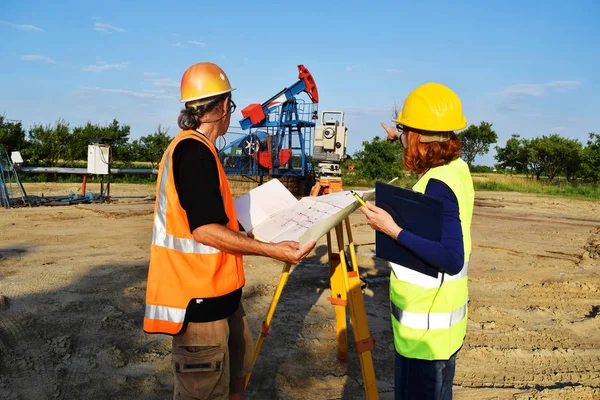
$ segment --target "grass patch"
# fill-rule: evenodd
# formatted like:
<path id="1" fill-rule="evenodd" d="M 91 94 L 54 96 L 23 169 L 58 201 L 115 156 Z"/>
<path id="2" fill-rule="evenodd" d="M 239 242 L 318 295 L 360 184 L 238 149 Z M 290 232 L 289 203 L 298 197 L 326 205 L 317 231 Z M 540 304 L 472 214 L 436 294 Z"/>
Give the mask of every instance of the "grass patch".
<path id="1" fill-rule="evenodd" d="M 565 180 L 556 180 L 551 182 L 547 180 L 537 180 L 534 178 L 528 178 L 524 176 L 509 176 L 492 173 L 472 173 L 473 180 L 475 191 L 495 191 L 514 192 L 538 194 L 573 198 L 596 201 L 600 201 L 600 186 L 589 183 L 577 182 L 568 182 Z M 344 187 L 349 188 L 353 187 L 370 188 L 375 186 L 375 180 L 368 180 L 359 178 L 350 171 L 345 171 L 343 177 Z M 395 186 L 410 188 L 416 183 L 417 179 L 413 173 L 409 175 L 401 175 L 398 180 L 394 182 Z"/>
<path id="2" fill-rule="evenodd" d="M 35 173 L 19 173 L 19 178 L 22 183 L 37 183 L 50 182 L 69 183 L 82 182 L 83 176 L 84 175 L 74 174 Z M 111 177 L 111 183 L 131 183 L 152 184 L 156 183 L 157 175 L 120 174 L 118 175 L 113 174 Z M 100 178 L 96 175 L 87 175 L 87 183 L 100 183 Z M 106 183 L 108 177 L 104 176 L 104 182 Z"/>
<path id="3" fill-rule="evenodd" d="M 574 182 L 567 182 L 566 180 L 556 181 L 539 180 L 517 176 L 508 176 L 493 174 L 478 174 L 473 176 L 474 187 L 476 191 L 499 191 L 529 193 L 548 195 L 600 201 L 600 186 L 588 183 Z"/>
<path id="4" fill-rule="evenodd" d="M 356 177 L 358 176 L 350 171 L 344 172 L 343 177 L 342 176 L 344 188 L 360 187 L 361 188 L 375 188 L 375 182 L 378 181 L 386 182 L 390 180 L 379 179 L 371 180 Z M 417 180 L 416 176 L 411 175 L 407 175 L 401 174 L 398 178 L 392 185 L 405 188 L 410 188 L 415 184 Z"/>

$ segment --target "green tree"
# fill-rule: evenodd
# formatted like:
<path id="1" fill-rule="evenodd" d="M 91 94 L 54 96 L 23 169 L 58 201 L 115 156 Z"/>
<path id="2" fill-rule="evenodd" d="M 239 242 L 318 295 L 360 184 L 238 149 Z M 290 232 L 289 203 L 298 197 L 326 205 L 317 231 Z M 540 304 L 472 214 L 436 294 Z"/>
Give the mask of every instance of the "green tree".
<path id="1" fill-rule="evenodd" d="M 527 167 L 527 153 L 523 142 L 519 134 L 513 134 L 511 138 L 506 143 L 505 147 L 495 146 L 496 154 L 494 157 L 498 162 L 500 168 L 507 169 L 512 173 L 517 171 L 517 173 L 526 171 Z"/>
<path id="2" fill-rule="evenodd" d="M 27 145 L 26 138 L 26 133 L 22 126 L 21 121 L 13 121 L 6 119 L 5 115 L 0 115 L 0 148 L 2 148 L 6 151 L 16 151 L 24 149 Z"/>
<path id="3" fill-rule="evenodd" d="M 69 162 L 87 160 L 88 145 L 90 144 L 92 139 L 100 138 L 102 134 L 102 128 L 99 126 L 88 122 L 83 126 L 75 127 L 72 129 L 71 138 L 67 144 L 64 157 L 66 161 L 71 161 Z"/>
<path id="4" fill-rule="evenodd" d="M 87 160 L 87 153 L 88 145 L 95 139 L 106 139 L 110 143 L 112 152 L 112 160 L 130 161 L 131 145 L 129 141 L 130 127 L 126 125 L 121 125 L 115 118 L 111 123 L 104 126 L 88 122 L 83 126 L 73 128 L 69 141 L 66 144 L 63 158 L 69 162 Z"/>
<path id="5" fill-rule="evenodd" d="M 532 178 L 534 174 L 539 181 L 541 175 L 543 171 L 543 166 L 540 162 L 537 151 L 536 147 L 534 145 L 534 140 L 522 139 L 523 151 L 525 155 L 525 159 L 526 171 L 527 175 L 531 174 Z"/>
<path id="6" fill-rule="evenodd" d="M 483 121 L 478 126 L 471 124 L 469 127 L 458 134 L 463 146 L 462 157 L 469 166 L 471 167 L 477 155 L 485 155 L 489 151 L 490 145 L 497 143 L 497 134 L 492 128 L 493 124 Z"/>
<path id="7" fill-rule="evenodd" d="M 109 139 L 111 146 L 113 160 L 121 160 L 121 156 L 127 147 L 130 133 L 130 125 L 121 125 L 116 118 L 111 123 L 104 127 L 100 127 L 98 132 L 100 136 L 97 138 Z"/>
<path id="8" fill-rule="evenodd" d="M 45 162 L 51 166 L 55 166 L 59 160 L 65 155 L 68 142 L 70 138 L 70 131 L 69 124 L 65 121 L 61 119 L 56 122 L 54 126 L 37 124 L 33 126 L 28 133 L 30 142 L 30 150 L 29 154 L 32 162 Z"/>
<path id="9" fill-rule="evenodd" d="M 142 146 L 138 140 L 134 140 L 128 142 L 124 145 L 120 147 L 119 152 L 119 161 L 123 162 L 127 165 L 132 165 L 134 161 L 145 161 L 142 155 Z"/>
<path id="10" fill-rule="evenodd" d="M 545 136 L 534 138 L 531 142 L 529 156 L 529 162 L 535 165 L 536 176 L 538 180 L 543 171 L 551 182 L 555 177 L 564 172 L 569 179 L 573 178 L 579 167 L 579 152 L 581 149 L 581 144 L 576 140 L 564 138 L 555 133 L 549 136 Z"/>
<path id="11" fill-rule="evenodd" d="M 563 146 L 561 150 L 562 155 L 561 157 L 562 165 L 562 169 L 566 177 L 567 181 L 572 181 L 577 178 L 577 176 L 581 174 L 581 162 L 582 144 L 578 140 L 574 139 L 563 138 Z"/>
<path id="12" fill-rule="evenodd" d="M 402 148 L 398 143 L 382 140 L 379 136 L 375 136 L 370 142 L 364 141 L 362 144 L 364 149 L 353 154 L 353 159 L 356 160 L 357 171 L 357 175 L 362 178 L 372 180 L 376 179 L 389 180 L 399 175 L 402 170 L 401 162 Z"/>
<path id="13" fill-rule="evenodd" d="M 593 133 L 589 133 L 589 138 L 586 145 L 581 152 L 581 172 L 583 177 L 590 180 L 595 183 L 600 182 L 600 134 Z"/>
<path id="14" fill-rule="evenodd" d="M 153 168 L 156 168 L 161 159 L 164 152 L 172 139 L 168 134 L 168 129 L 163 129 L 159 123 L 157 130 L 152 134 L 146 136 L 142 136 L 139 141 L 139 153 L 141 160 L 150 162 Z"/>

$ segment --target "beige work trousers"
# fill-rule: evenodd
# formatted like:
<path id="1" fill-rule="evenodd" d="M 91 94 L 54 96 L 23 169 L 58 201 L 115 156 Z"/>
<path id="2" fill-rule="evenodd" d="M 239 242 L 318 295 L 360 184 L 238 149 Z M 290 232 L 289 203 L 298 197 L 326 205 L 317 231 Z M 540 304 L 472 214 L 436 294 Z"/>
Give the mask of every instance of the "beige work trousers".
<path id="1" fill-rule="evenodd" d="M 251 372 L 253 355 L 253 340 L 242 304 L 231 317 L 217 321 L 201 323 L 190 322 L 182 333 L 173 336 L 172 351 L 174 370 L 174 399 L 181 400 L 225 400 L 229 398 L 230 380 L 243 377 Z"/>

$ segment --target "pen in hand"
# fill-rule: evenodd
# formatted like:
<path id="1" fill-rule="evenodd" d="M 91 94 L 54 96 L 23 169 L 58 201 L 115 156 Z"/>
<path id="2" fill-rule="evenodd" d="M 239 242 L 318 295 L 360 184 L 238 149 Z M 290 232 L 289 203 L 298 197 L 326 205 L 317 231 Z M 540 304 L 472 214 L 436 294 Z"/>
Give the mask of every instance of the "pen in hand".
<path id="1" fill-rule="evenodd" d="M 350 192 L 363 207 L 368 208 L 366 204 L 362 198 L 355 192 L 352 190 L 350 190 Z"/>

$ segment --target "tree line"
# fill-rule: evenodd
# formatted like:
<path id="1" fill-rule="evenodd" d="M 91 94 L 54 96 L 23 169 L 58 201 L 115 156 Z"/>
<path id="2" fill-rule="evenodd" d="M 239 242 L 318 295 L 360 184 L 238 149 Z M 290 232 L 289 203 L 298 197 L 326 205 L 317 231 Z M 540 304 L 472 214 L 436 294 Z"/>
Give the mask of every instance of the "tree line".
<path id="1" fill-rule="evenodd" d="M 105 125 L 93 124 L 89 122 L 82 126 L 72 126 L 62 119 L 53 124 L 35 124 L 26 132 L 20 121 L 10 120 L 0 114 L 0 147 L 8 151 L 19 150 L 30 164 L 53 166 L 57 165 L 72 166 L 78 161 L 87 160 L 87 146 L 94 139 L 108 139 L 111 144 L 113 159 L 126 165 L 135 162 L 147 162 L 156 167 L 171 139 L 167 130 L 159 126 L 155 132 L 130 141 L 130 127 L 115 120 Z M 553 134 L 527 139 L 515 133 L 503 147 L 495 146 L 496 170 L 523 174 L 540 179 L 544 177 L 551 181 L 561 176 L 570 181 L 577 179 L 598 183 L 600 179 L 600 134 L 590 133 L 587 143 Z M 361 150 L 354 153 L 346 164 L 353 164 L 359 177 L 370 180 L 392 178 L 402 171 L 402 147 L 376 136 L 370 141 L 363 141 Z M 488 154 L 491 146 L 497 144 L 497 136 L 492 123 L 483 121 L 478 125 L 472 124 L 458 134 L 463 146 L 462 157 L 472 169 L 476 157 Z"/>
<path id="2" fill-rule="evenodd" d="M 168 135 L 168 129 L 164 129 L 159 125 L 155 132 L 135 140 L 130 140 L 130 126 L 122 124 L 116 119 L 106 125 L 94 124 L 89 122 L 82 126 L 72 126 L 64 120 L 60 119 L 56 123 L 47 125 L 35 124 L 26 132 L 22 125 L 21 121 L 9 120 L 4 115 L 0 115 L 0 147 L 8 151 L 20 151 L 24 159 L 34 165 L 57 166 L 60 162 L 60 166 L 73 166 L 77 163 L 87 159 L 87 146 L 95 139 L 105 139 L 110 143 L 112 152 L 112 159 L 126 165 L 138 161 L 151 163 L 153 168 L 159 163 L 163 153 L 172 138 Z"/>
<path id="3" fill-rule="evenodd" d="M 595 133 L 589 133 L 589 137 L 585 146 L 577 140 L 562 137 L 558 134 L 546 135 L 530 139 L 522 138 L 517 134 L 512 135 L 504 147 L 496 147 L 497 152 L 495 157 L 501 167 L 511 172 L 522 173 L 535 177 L 539 180 L 543 174 L 551 181 L 560 176 L 564 176 L 569 182 L 579 178 L 596 183 L 600 181 L 600 135 Z"/>
<path id="4" fill-rule="evenodd" d="M 516 133 L 502 146 L 495 146 L 495 169 L 501 172 L 525 174 L 539 180 L 544 177 L 551 181 L 563 176 L 568 181 L 579 179 L 595 183 L 600 182 L 600 134 L 590 133 L 586 144 L 582 144 L 579 140 L 562 137 L 558 134 L 545 135 L 531 139 L 522 138 Z M 391 178 L 398 175 L 402 168 L 400 161 L 402 154 L 402 147 L 396 143 L 388 142 L 376 135 L 372 140 L 362 142 L 363 149 L 355 153 L 349 163 L 354 165 L 358 176 L 370 180 Z M 461 156 L 473 171 L 475 157 L 487 154 L 491 146 L 497 144 L 497 136 L 492 123 L 483 121 L 478 125 L 472 124 L 458 134 L 463 146 Z"/>

